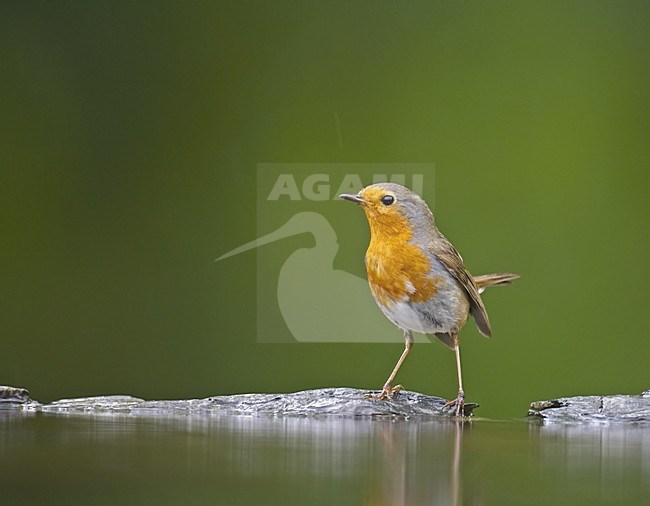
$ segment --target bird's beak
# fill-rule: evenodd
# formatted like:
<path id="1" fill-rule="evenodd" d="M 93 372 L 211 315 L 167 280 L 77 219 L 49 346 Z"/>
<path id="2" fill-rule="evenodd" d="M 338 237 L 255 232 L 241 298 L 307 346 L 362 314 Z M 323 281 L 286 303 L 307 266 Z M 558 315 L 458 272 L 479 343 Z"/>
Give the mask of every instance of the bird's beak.
<path id="1" fill-rule="evenodd" d="M 342 194 L 338 196 L 341 198 L 359 204 L 364 204 L 365 200 L 358 194 L 354 195 L 348 194 Z"/>

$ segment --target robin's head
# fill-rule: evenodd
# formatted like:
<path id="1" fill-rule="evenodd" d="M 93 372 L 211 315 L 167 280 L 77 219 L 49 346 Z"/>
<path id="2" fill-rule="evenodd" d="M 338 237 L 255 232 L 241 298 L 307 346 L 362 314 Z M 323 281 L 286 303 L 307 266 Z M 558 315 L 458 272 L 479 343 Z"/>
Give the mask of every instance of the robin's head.
<path id="1" fill-rule="evenodd" d="M 365 187 L 357 195 L 345 194 L 340 195 L 341 198 L 354 202 L 362 206 L 365 212 L 373 233 L 382 233 L 397 234 L 406 228 L 410 233 L 414 228 L 433 224 L 433 216 L 426 203 L 422 198 L 412 191 L 405 187 L 395 183 L 377 183 Z"/>

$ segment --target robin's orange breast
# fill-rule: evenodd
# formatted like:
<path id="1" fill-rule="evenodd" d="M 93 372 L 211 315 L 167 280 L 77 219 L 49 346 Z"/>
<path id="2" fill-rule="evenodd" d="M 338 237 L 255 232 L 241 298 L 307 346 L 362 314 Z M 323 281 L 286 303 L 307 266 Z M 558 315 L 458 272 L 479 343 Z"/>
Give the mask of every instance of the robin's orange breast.
<path id="1" fill-rule="evenodd" d="M 412 235 L 412 229 L 407 219 L 401 216 L 394 216 L 388 223 L 386 217 L 382 217 L 382 223 L 375 223 L 373 219 L 369 217 L 371 232 L 371 240 L 367 251 L 365 260 L 369 283 L 373 295 L 379 304 L 389 307 L 396 302 L 424 302 L 434 297 L 441 282 L 440 276 L 430 276 L 431 268 L 431 263 L 426 253 L 419 247 L 410 243 Z"/>

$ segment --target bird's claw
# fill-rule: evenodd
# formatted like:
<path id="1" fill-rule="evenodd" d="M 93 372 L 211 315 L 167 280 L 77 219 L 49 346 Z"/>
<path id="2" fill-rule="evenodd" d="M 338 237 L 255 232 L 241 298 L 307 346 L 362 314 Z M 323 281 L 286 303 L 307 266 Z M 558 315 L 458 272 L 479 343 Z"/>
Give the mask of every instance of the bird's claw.
<path id="1" fill-rule="evenodd" d="M 454 412 L 455 416 L 465 416 L 464 409 L 465 404 L 464 399 L 464 393 L 462 390 L 458 392 L 457 398 L 444 404 L 443 408 L 451 407 L 455 407 Z"/>
<path id="2" fill-rule="evenodd" d="M 402 385 L 398 385 L 392 388 L 390 385 L 385 385 L 382 390 L 378 395 L 374 395 L 370 393 L 366 396 L 377 400 L 381 400 L 386 399 L 391 400 L 394 394 L 398 393 L 399 391 L 403 389 Z"/>

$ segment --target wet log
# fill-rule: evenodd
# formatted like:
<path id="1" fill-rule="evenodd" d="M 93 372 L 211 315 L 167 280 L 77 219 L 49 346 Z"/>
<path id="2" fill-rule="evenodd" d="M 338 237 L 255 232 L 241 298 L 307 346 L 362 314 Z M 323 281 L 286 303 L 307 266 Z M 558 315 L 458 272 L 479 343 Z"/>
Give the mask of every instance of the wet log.
<path id="1" fill-rule="evenodd" d="M 10 406 L 19 405 L 27 403 L 31 401 L 28 390 L 22 388 L 7 386 L 0 386 L 0 407 L 4 406 L 8 407 Z"/>
<path id="2" fill-rule="evenodd" d="M 623 422 L 632 423 L 639 423 L 650 422 L 650 390 L 638 395 L 581 396 L 554 399 L 545 401 L 538 401 L 531 403 L 528 414 L 533 419 L 541 420 L 546 423 L 594 422 L 599 423 L 619 423 Z"/>
<path id="3" fill-rule="evenodd" d="M 211 397 L 203 399 L 149 401 L 129 396 L 102 396 L 59 400 L 46 405 L 30 400 L 26 390 L 0 386 L 0 395 L 26 410 L 48 413 L 119 413 L 146 416 L 192 415 L 250 415 L 316 417 L 330 416 L 343 417 L 449 418 L 453 416 L 453 408 L 445 407 L 446 399 L 403 390 L 393 395 L 392 399 L 377 400 L 369 395 L 379 393 L 350 388 L 327 388 L 282 394 L 243 394 Z M 466 403 L 465 415 L 469 417 L 478 404 Z"/>

